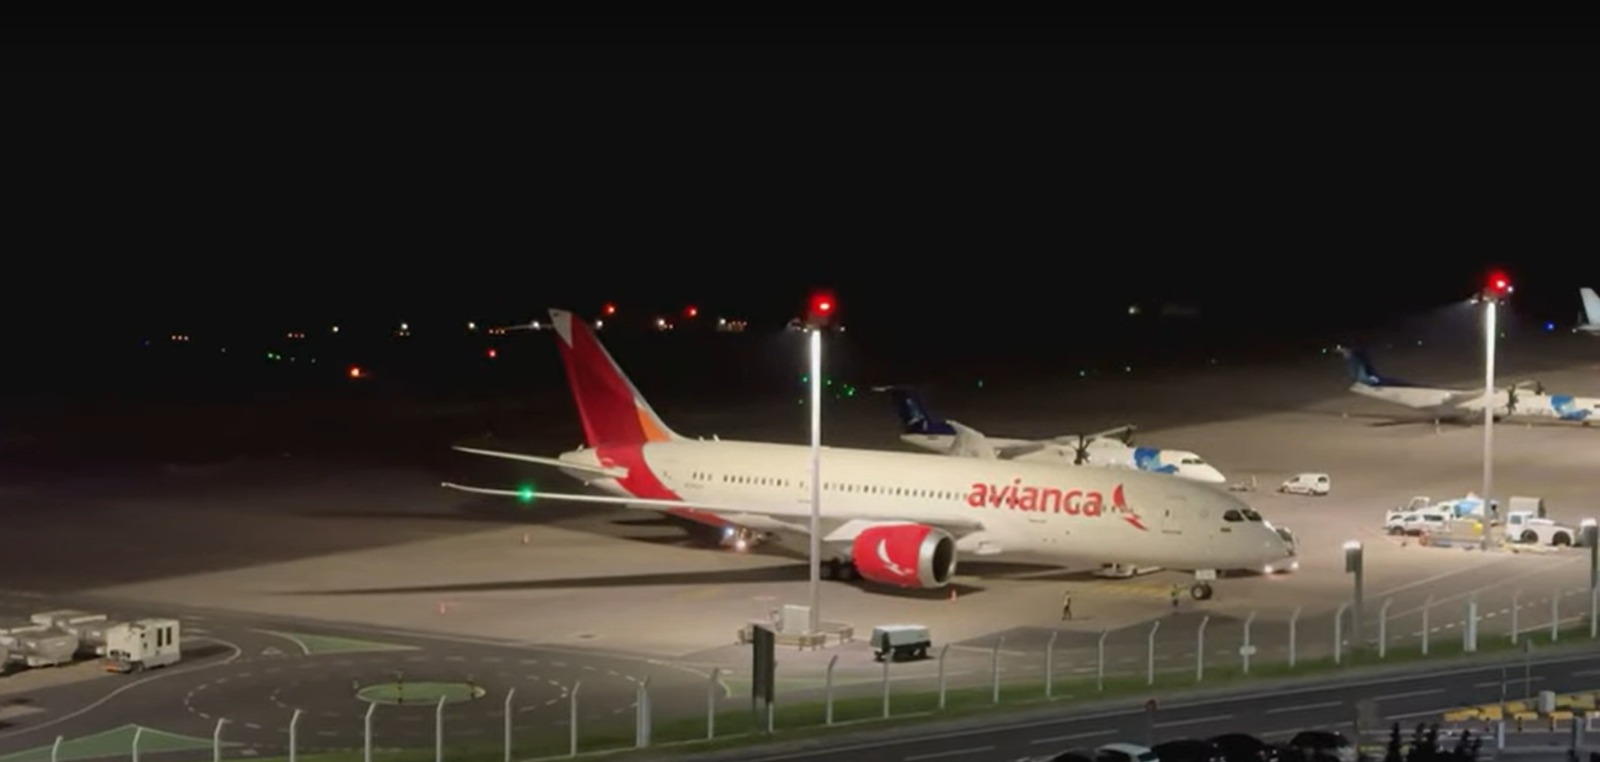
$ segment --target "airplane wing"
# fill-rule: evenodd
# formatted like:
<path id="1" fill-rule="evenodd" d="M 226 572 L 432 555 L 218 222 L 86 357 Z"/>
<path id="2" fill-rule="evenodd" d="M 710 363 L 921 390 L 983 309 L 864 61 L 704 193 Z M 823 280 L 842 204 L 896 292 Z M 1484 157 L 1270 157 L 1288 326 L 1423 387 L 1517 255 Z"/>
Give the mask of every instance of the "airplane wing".
<path id="1" fill-rule="evenodd" d="M 1109 439 L 1115 439 L 1126 443 L 1131 440 L 1133 434 L 1136 430 L 1136 425 L 1129 424 L 1088 435 L 1087 439 L 1091 441 L 1104 438 Z"/>
<path id="2" fill-rule="evenodd" d="M 444 481 L 441 486 L 447 489 L 475 494 L 566 501 L 621 506 L 626 508 L 667 512 L 685 510 L 710 512 L 726 518 L 733 523 L 739 523 L 739 515 L 760 517 L 789 525 L 794 531 L 806 532 L 806 524 L 800 520 L 807 518 L 790 511 L 781 512 L 767 508 L 730 505 L 688 500 L 670 500 L 598 495 L 539 493 L 530 495 L 527 491 L 467 486 Z M 868 512 L 842 511 L 830 509 L 826 518 L 832 523 L 857 521 L 868 522 L 919 523 L 943 529 L 958 537 L 981 531 L 984 527 L 981 521 L 952 518 L 924 521 L 912 516 L 888 516 Z"/>
<path id="3" fill-rule="evenodd" d="M 609 478 L 622 479 L 627 477 L 628 473 L 627 469 L 622 467 L 608 467 L 566 462 L 560 459 L 458 446 L 451 449 L 467 453 L 532 463 Z"/>
<path id="4" fill-rule="evenodd" d="M 948 453 L 953 456 L 983 459 L 998 459 L 997 451 L 982 433 L 953 420 L 946 421 L 957 432 Z"/>

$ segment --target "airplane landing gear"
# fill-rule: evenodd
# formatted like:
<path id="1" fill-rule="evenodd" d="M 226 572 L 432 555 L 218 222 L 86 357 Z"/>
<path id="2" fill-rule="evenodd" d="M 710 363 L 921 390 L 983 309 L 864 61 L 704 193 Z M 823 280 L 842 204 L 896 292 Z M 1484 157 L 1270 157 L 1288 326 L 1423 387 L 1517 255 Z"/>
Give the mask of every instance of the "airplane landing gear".
<path id="1" fill-rule="evenodd" d="M 763 538 L 762 534 L 746 528 L 727 527 L 724 531 L 721 544 L 738 552 L 745 552 L 759 544 Z"/>
<path id="2" fill-rule="evenodd" d="M 1193 599 L 1198 600 L 1208 600 L 1212 598 L 1214 592 L 1212 586 L 1206 582 L 1195 582 L 1190 589 L 1190 594 Z"/>
<path id="3" fill-rule="evenodd" d="M 825 560 L 821 563 L 820 574 L 821 578 L 825 580 L 850 581 L 859 579 L 859 574 L 853 563 L 835 558 Z"/>

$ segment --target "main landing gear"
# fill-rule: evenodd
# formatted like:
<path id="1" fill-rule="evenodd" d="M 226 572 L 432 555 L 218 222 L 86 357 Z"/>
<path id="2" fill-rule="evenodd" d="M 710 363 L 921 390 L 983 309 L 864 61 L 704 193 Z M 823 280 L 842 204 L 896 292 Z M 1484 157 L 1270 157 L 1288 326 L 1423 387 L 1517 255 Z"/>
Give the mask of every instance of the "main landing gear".
<path id="1" fill-rule="evenodd" d="M 1190 588 L 1190 595 L 1195 600 L 1210 600 L 1213 596 L 1213 589 L 1210 583 L 1217 578 L 1217 570 L 1195 570 L 1195 582 Z"/>
<path id="2" fill-rule="evenodd" d="M 759 544 L 766 538 L 763 534 L 746 528 L 734 527 L 725 527 L 720 541 L 723 546 L 731 548 L 737 552 L 745 552 Z"/>
<path id="3" fill-rule="evenodd" d="M 823 560 L 820 566 L 820 577 L 825 580 L 852 581 L 860 579 L 860 574 L 852 562 L 834 558 Z"/>

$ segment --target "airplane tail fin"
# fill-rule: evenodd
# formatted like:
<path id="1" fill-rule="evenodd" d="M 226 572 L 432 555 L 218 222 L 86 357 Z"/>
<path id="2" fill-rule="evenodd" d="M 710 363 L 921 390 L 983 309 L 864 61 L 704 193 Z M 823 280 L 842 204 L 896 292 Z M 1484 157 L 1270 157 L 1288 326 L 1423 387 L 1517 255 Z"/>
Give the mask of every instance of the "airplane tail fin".
<path id="1" fill-rule="evenodd" d="M 1587 287 L 1582 287 L 1580 293 L 1586 317 L 1586 323 L 1591 326 L 1600 326 L 1600 295 L 1597 295 L 1594 289 Z"/>
<path id="2" fill-rule="evenodd" d="M 1377 373 L 1365 350 L 1358 348 L 1340 348 L 1340 352 L 1345 356 L 1347 372 L 1355 382 L 1372 386 L 1382 385 L 1385 381 Z"/>
<path id="3" fill-rule="evenodd" d="M 907 434 L 938 435 L 955 435 L 958 431 L 948 422 L 932 414 L 916 389 L 896 385 L 877 388 L 881 391 L 887 392 L 891 397 L 902 424 L 902 433 Z"/>
<path id="4" fill-rule="evenodd" d="M 553 327 L 558 335 L 560 352 L 588 444 L 592 447 L 603 445 L 637 445 L 683 439 L 668 428 L 633 385 L 585 322 L 568 311 L 552 309 L 550 313 Z"/>

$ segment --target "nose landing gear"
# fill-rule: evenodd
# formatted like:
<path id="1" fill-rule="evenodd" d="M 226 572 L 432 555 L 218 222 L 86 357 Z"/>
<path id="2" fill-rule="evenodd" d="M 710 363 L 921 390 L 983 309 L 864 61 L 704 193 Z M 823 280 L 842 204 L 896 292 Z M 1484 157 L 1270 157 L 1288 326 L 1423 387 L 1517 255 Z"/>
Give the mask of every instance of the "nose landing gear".
<path id="1" fill-rule="evenodd" d="M 1190 588 L 1190 594 L 1193 599 L 1198 600 L 1208 600 L 1212 598 L 1214 592 L 1212 587 L 1209 583 L 1203 582 L 1196 582 Z"/>

